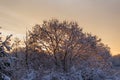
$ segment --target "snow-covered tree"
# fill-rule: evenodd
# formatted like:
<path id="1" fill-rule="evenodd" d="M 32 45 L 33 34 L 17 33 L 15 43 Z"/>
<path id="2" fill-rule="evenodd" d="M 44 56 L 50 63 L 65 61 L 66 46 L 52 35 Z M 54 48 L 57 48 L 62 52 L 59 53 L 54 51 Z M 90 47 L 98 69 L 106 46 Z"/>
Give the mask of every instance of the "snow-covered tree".
<path id="1" fill-rule="evenodd" d="M 6 79 L 6 80 L 10 80 L 10 78 L 8 76 L 10 76 L 11 75 L 11 69 L 10 66 L 11 66 L 11 62 L 8 56 L 9 56 L 5 50 L 6 49 L 7 51 L 10 51 L 11 47 L 9 45 L 10 45 L 10 39 L 12 35 L 7 36 L 6 39 L 4 41 L 2 41 L 2 37 L 0 32 L 0 80 L 5 80 Z M 9 75 L 7 76 L 7 75 Z"/>
<path id="2" fill-rule="evenodd" d="M 105 59 L 107 54 L 108 54 L 108 58 L 110 54 L 108 49 L 103 46 L 100 47 L 101 41 L 101 39 L 98 39 L 97 36 L 94 36 L 89 33 L 84 33 L 82 29 L 83 28 L 80 28 L 76 22 L 68 22 L 66 21 L 60 22 L 56 19 L 54 19 L 47 21 L 43 21 L 43 24 L 41 25 L 35 25 L 32 30 L 33 31 L 29 31 L 28 40 L 27 40 L 29 48 L 29 50 L 32 50 L 34 52 L 43 52 L 53 57 L 51 58 L 54 62 L 54 63 L 57 68 L 61 68 L 63 71 L 68 72 L 73 65 L 79 65 L 80 67 L 80 63 L 83 59 L 83 61 L 87 61 L 91 57 L 94 55 L 97 57 L 101 57 L 101 60 L 103 60 Z M 101 49 L 101 47 L 104 47 L 104 48 L 105 49 Z M 100 58 L 95 58 L 98 59 Z"/>

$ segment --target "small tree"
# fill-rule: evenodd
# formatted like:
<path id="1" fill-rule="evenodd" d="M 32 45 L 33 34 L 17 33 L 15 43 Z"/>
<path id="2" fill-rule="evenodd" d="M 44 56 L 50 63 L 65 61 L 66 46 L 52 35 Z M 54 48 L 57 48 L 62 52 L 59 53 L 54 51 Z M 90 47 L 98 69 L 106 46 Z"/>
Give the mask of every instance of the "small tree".
<path id="1" fill-rule="evenodd" d="M 7 53 L 6 53 L 5 49 L 8 51 L 10 51 L 11 47 L 9 46 L 10 44 L 10 39 L 12 35 L 7 36 L 5 40 L 3 41 L 2 42 L 2 37 L 0 32 L 0 80 L 3 80 L 3 75 L 10 75 L 10 64 L 7 57 Z"/>

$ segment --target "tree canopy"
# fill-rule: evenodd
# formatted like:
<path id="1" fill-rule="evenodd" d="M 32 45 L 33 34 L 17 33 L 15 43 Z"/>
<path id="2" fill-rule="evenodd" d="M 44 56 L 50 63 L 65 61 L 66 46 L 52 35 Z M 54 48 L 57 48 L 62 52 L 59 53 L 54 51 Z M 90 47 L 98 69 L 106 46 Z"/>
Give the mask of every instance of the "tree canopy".
<path id="1" fill-rule="evenodd" d="M 29 31 L 28 36 L 27 42 L 29 47 L 28 46 L 29 50 L 40 52 L 44 52 L 48 54 L 53 56 L 53 60 L 56 65 L 56 66 L 60 66 L 62 67 L 64 71 L 69 71 L 67 70 L 75 64 L 75 61 L 79 61 L 80 63 L 80 59 L 84 59 L 84 60 L 89 58 L 89 56 L 94 55 L 100 55 L 99 57 L 102 59 L 106 59 L 103 57 L 110 57 L 110 53 L 109 48 L 104 46 L 104 45 L 101 41 L 97 36 L 93 36 L 92 34 L 83 32 L 83 29 L 75 22 L 70 22 L 66 21 L 60 22 L 60 21 L 56 19 L 53 19 L 48 21 L 43 21 L 43 23 L 42 25 L 38 25 L 38 24 L 33 27 L 32 31 Z M 100 54 L 102 54 L 103 52 L 104 56 Z"/>

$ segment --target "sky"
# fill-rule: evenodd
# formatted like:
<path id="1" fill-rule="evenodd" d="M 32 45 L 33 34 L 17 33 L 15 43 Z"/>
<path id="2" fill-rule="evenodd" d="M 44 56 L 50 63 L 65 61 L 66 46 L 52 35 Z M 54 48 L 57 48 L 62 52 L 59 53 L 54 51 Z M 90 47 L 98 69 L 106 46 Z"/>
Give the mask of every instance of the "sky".
<path id="1" fill-rule="evenodd" d="M 74 21 L 78 22 L 79 26 L 82 27 L 85 32 L 88 32 L 98 36 L 100 38 L 102 38 L 102 42 L 110 47 L 112 55 L 120 54 L 120 0 L 0 0 L 0 26 L 2 26 L 1 32 L 2 30 L 4 34 L 8 34 L 12 33 L 18 36 L 19 37 L 23 37 L 26 31 L 26 29 L 30 29 L 36 24 L 42 24 L 43 19 L 44 20 L 48 20 L 54 18 L 58 18 L 56 19 L 63 20 Z"/>

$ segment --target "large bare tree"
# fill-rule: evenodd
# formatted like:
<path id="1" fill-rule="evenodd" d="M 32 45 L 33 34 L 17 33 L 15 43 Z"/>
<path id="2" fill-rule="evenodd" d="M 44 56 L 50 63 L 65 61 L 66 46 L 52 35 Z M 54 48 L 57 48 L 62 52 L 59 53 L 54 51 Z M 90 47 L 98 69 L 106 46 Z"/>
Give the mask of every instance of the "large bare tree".
<path id="1" fill-rule="evenodd" d="M 68 22 L 66 21 L 60 22 L 56 19 L 54 19 L 47 21 L 43 21 L 43 24 L 41 25 L 35 25 L 32 30 L 33 31 L 29 31 L 29 36 L 27 42 L 28 40 L 28 45 L 30 49 L 31 50 L 40 52 L 44 52 L 48 54 L 53 56 L 53 60 L 56 66 L 60 67 L 65 71 L 67 72 L 73 66 L 74 62 L 75 61 L 79 61 L 80 58 L 84 59 L 88 58 L 88 54 L 97 54 L 97 47 L 100 43 L 101 39 L 99 39 L 95 36 L 92 36 L 92 35 L 88 33 L 84 33 L 82 30 L 82 28 L 80 28 L 76 22 Z"/>

